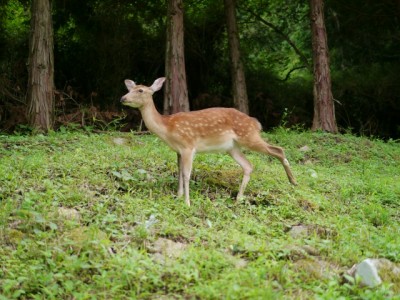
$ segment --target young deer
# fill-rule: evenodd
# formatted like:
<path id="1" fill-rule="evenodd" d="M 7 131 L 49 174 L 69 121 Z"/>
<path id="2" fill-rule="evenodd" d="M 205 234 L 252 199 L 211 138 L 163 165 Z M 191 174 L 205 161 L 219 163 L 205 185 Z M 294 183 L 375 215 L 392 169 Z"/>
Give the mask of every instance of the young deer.
<path id="1" fill-rule="evenodd" d="M 179 178 L 178 197 L 184 194 L 186 204 L 190 207 L 189 184 L 192 168 L 193 159 L 196 152 L 222 151 L 227 153 L 242 167 L 244 174 L 236 199 L 241 198 L 250 179 L 250 175 L 253 169 L 250 163 L 240 150 L 240 146 L 276 157 L 282 163 L 290 182 L 294 185 L 297 185 L 282 148 L 267 144 L 260 136 L 261 126 L 257 120 L 233 108 L 212 108 L 189 112 L 182 112 L 170 115 L 160 115 L 156 109 L 152 97 L 153 93 L 161 89 L 166 78 L 157 78 L 150 87 L 135 84 L 132 80 L 125 80 L 125 84 L 129 92 L 121 98 L 122 104 L 139 109 L 147 128 L 158 136 L 170 146 L 178 155 Z"/>

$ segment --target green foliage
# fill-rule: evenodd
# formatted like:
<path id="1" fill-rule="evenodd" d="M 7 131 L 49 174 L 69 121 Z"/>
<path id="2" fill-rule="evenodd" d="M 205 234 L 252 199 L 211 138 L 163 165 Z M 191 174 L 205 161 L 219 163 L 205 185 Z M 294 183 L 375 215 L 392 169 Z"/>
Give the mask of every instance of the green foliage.
<path id="1" fill-rule="evenodd" d="M 26 63 L 29 35 L 30 13 L 28 5 L 17 0 L 9 0 L 0 2 L 0 91 L 0 106 L 7 100 L 10 100 L 4 95 L 15 94 L 17 99 L 25 95 L 26 75 Z"/>
<path id="2" fill-rule="evenodd" d="M 123 80 L 130 77 L 135 76 L 135 80 L 147 79 L 155 77 L 159 66 L 163 64 L 163 47 L 158 41 L 164 39 L 162 11 L 164 4 L 159 1 L 121 1 L 116 5 L 116 1 L 87 1 L 83 4 L 79 1 L 72 1 L 68 3 L 56 0 L 54 21 L 56 45 L 55 50 L 60 72 L 56 78 L 56 85 L 61 88 L 70 85 L 86 102 L 91 92 L 96 92 L 98 96 L 96 105 L 104 107 L 112 107 L 119 99 L 123 90 Z"/>
<path id="3" fill-rule="evenodd" d="M 333 135 L 280 128 L 263 136 L 272 143 L 284 147 L 300 186 L 289 186 L 280 162 L 250 151 L 246 154 L 255 167 L 244 201 L 236 202 L 233 197 L 239 185 L 241 170 L 228 156 L 220 154 L 201 154 L 196 157 L 191 185 L 192 207 L 188 208 L 182 199 L 176 198 L 177 178 L 176 155 L 156 137 L 118 133 L 96 134 L 65 129 L 60 133 L 52 132 L 48 135 L 22 136 L 0 136 L 0 296 L 5 299 L 100 299 L 152 299 L 157 298 L 180 299 L 184 298 L 217 299 L 398 299 L 395 293 L 400 286 L 385 284 L 372 290 L 341 279 L 340 274 L 366 257 L 383 257 L 399 263 L 400 226 L 399 211 L 400 187 L 399 183 L 400 149 L 397 141 L 386 142 L 347 135 Z M 307 227 L 308 235 L 295 239 L 288 230 L 299 224 Z M 174 250 L 168 250 L 166 245 L 156 250 L 156 244 L 161 238 L 175 245 Z"/>
<path id="4" fill-rule="evenodd" d="M 242 37 L 242 46 L 246 60 L 246 65 L 252 69 L 258 70 L 263 69 L 267 70 L 280 79 L 285 79 L 291 70 L 298 67 L 305 67 L 294 73 L 296 77 L 304 77 L 310 72 L 311 60 L 311 42 L 308 13 L 309 13 L 309 7 L 308 3 L 292 3 L 289 1 L 263 1 L 241 1 L 239 8 L 240 13 L 238 17 L 243 20 L 241 25 Z M 288 43 L 289 39 L 300 50 L 301 55 Z M 306 58 L 307 62 L 303 61 Z"/>
<path id="5" fill-rule="evenodd" d="M 29 22 L 30 18 L 29 11 L 27 11 L 26 6 L 22 5 L 19 1 L 15 0 L 9 0 L 6 4 L 0 8 L 3 21 L 2 28 L 7 38 L 11 40 L 17 40 L 27 34 L 29 30 Z"/>
<path id="6" fill-rule="evenodd" d="M 55 84 L 61 95 L 69 95 L 63 99 L 67 108 L 71 106 L 88 107 L 95 106 L 101 110 L 115 110 L 120 107 L 118 101 L 124 92 L 123 79 L 131 78 L 138 82 L 147 84 L 164 73 L 165 31 L 166 6 L 164 1 L 125 0 L 111 1 L 88 0 L 83 2 L 75 0 L 65 1 L 52 1 L 55 48 Z M 399 58 L 399 21 L 398 8 L 395 1 L 327 1 L 325 3 L 325 16 L 329 47 L 333 87 L 338 124 L 344 133 L 348 130 L 362 135 L 398 138 L 400 134 L 399 115 L 399 94 L 398 75 L 400 71 Z M 246 79 L 251 114 L 259 119 L 266 129 L 280 125 L 285 108 L 292 112 L 288 125 L 311 125 L 313 110 L 312 48 L 310 36 L 309 3 L 305 1 L 252 0 L 248 1 L 237 1 L 237 14 L 242 56 L 246 71 Z M 195 109 L 212 106 L 232 106 L 230 66 L 227 42 L 223 1 L 208 1 L 188 0 L 184 2 L 185 20 L 185 58 L 191 107 Z M 26 65 L 29 34 L 29 1 L 7 0 L 0 2 L 0 125 L 11 132 L 17 124 L 8 124 L 7 120 L 18 114 L 10 108 L 24 104 L 27 78 Z M 160 93 L 156 102 L 161 109 Z"/>

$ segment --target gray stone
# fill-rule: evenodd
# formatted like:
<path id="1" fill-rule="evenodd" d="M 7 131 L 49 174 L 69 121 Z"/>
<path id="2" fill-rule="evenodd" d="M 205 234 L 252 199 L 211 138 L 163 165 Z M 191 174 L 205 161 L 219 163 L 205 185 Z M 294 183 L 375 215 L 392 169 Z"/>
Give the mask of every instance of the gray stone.
<path id="1" fill-rule="evenodd" d="M 187 246 L 186 244 L 179 242 L 175 242 L 171 240 L 164 238 L 159 238 L 150 246 L 148 246 L 148 251 L 155 254 L 153 256 L 157 261 L 161 262 L 163 257 L 164 258 L 168 258 L 175 259 L 179 257 L 186 248 Z"/>

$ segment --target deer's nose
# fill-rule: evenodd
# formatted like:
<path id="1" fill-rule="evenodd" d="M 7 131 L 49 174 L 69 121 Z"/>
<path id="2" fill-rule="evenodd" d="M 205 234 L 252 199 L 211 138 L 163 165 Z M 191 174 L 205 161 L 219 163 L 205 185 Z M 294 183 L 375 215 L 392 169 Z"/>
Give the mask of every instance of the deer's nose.
<path id="1" fill-rule="evenodd" d="M 125 99 L 124 95 L 122 98 L 121 96 L 120 102 L 123 103 L 124 103 L 126 99 Z"/>

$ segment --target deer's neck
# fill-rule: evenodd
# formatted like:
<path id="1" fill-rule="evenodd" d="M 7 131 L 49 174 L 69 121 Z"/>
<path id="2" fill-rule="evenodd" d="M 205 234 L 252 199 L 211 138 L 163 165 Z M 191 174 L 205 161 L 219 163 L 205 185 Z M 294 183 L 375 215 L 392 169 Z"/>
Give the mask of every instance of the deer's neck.
<path id="1" fill-rule="evenodd" d="M 147 128 L 152 132 L 158 135 L 158 136 L 162 136 L 165 134 L 166 128 L 163 118 L 163 117 L 157 110 L 153 102 L 149 102 L 151 103 L 148 103 L 140 109 L 142 116 L 143 119 Z"/>

